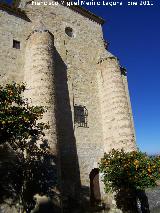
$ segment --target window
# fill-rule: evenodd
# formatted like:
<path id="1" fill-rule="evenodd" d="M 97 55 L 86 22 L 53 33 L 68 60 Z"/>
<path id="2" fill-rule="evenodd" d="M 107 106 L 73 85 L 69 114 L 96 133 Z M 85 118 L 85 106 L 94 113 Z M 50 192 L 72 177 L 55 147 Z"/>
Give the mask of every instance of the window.
<path id="1" fill-rule="evenodd" d="M 13 48 L 20 49 L 20 41 L 14 40 L 13 41 Z"/>
<path id="2" fill-rule="evenodd" d="M 73 29 L 69 27 L 67 27 L 65 28 L 65 32 L 69 37 L 73 37 Z"/>
<path id="3" fill-rule="evenodd" d="M 85 106 L 81 106 L 82 105 L 78 106 L 74 106 L 74 122 L 78 124 L 79 127 L 88 127 L 87 123 L 88 111 Z"/>

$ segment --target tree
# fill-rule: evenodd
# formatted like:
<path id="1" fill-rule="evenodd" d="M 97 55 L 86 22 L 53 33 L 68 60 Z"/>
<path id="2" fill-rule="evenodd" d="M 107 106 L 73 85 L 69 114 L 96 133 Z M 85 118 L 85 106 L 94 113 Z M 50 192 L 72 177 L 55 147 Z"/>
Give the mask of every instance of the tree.
<path id="1" fill-rule="evenodd" d="M 137 212 L 136 209 L 136 199 L 139 199 L 141 202 L 141 208 L 142 212 L 148 212 L 147 198 L 144 190 L 148 188 L 157 186 L 157 180 L 160 179 L 160 156 L 151 157 L 146 154 L 139 151 L 126 152 L 122 149 L 121 151 L 113 149 L 110 153 L 105 153 L 103 158 L 101 159 L 100 166 L 100 170 L 103 174 L 103 180 L 105 187 L 106 192 L 112 191 L 116 191 L 116 198 L 118 206 L 125 212 L 130 206 L 132 212 Z M 127 199 L 130 199 L 128 203 L 127 205 Z"/>
<path id="2" fill-rule="evenodd" d="M 56 184 L 55 170 L 54 163 L 55 159 L 50 150 L 47 142 L 44 138 L 44 130 L 49 128 L 49 125 L 38 121 L 42 118 L 45 111 L 44 107 L 40 106 L 29 106 L 28 101 L 22 98 L 22 95 L 25 89 L 25 85 L 13 83 L 14 84 L 8 84 L 4 87 L 0 87 L 0 151 L 1 155 L 0 160 L 0 204 L 7 202 L 10 206 L 14 205 L 21 212 L 30 212 L 34 208 L 35 204 L 34 195 L 36 194 L 54 196 L 52 189 Z"/>

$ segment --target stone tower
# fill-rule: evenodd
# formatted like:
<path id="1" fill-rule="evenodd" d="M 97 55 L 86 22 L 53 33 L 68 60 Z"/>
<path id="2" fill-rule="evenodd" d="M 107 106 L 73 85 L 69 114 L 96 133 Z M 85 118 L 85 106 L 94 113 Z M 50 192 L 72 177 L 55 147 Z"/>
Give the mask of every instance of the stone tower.
<path id="1" fill-rule="evenodd" d="M 28 89 L 25 95 L 30 98 L 33 105 L 44 105 L 49 109 L 45 114 L 43 120 L 50 123 L 50 130 L 46 132 L 46 136 L 53 152 L 57 157 L 57 167 L 59 175 L 60 190 L 64 203 L 73 200 L 89 201 L 93 194 L 92 186 L 94 179 L 98 174 L 98 164 L 104 152 L 108 152 L 113 148 L 119 149 L 123 148 L 127 151 L 135 150 L 136 148 L 134 129 L 126 75 L 125 70 L 121 68 L 118 59 L 106 50 L 103 38 L 102 25 L 104 24 L 104 20 L 79 6 L 68 7 L 60 1 L 55 5 L 52 3 L 56 1 L 45 0 L 38 4 L 36 1 L 20 0 L 19 8 L 15 9 L 7 5 L 0 4 L 0 67 L 1 83 L 4 84 L 13 81 L 19 82 L 26 81 Z M 100 182 L 100 191 L 98 195 L 99 199 L 103 199 L 103 188 Z"/>
<path id="2" fill-rule="evenodd" d="M 25 56 L 24 73 L 24 82 L 26 82 L 27 86 L 25 93 L 25 97 L 29 99 L 31 98 L 31 103 L 35 106 L 46 106 L 47 110 L 43 117 L 43 122 L 49 122 L 50 129 L 46 136 L 48 140 L 50 147 L 52 147 L 53 153 L 57 154 L 57 140 L 56 117 L 55 113 L 56 109 L 56 104 L 55 78 L 54 74 L 55 70 L 54 53 L 54 39 L 53 35 L 42 26 L 38 26 L 32 31 L 27 40 Z"/>

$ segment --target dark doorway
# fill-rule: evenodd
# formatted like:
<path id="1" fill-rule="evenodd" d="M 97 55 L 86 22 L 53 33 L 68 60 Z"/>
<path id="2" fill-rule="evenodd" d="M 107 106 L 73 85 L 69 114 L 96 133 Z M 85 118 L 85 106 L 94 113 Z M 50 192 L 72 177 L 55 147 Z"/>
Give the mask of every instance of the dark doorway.
<path id="1" fill-rule="evenodd" d="M 92 206 L 96 205 L 96 204 L 100 203 L 101 199 L 100 189 L 99 180 L 99 169 L 97 168 L 95 168 L 91 171 L 90 176 L 90 202 Z"/>

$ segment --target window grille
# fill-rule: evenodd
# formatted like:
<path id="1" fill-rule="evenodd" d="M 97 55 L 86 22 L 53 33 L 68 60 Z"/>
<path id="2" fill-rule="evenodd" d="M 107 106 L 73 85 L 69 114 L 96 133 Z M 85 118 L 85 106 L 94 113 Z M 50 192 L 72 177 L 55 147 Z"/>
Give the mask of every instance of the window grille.
<path id="1" fill-rule="evenodd" d="M 82 105 L 78 106 L 77 105 L 75 106 L 74 107 L 74 123 L 77 123 L 79 127 L 88 127 L 87 119 L 88 115 L 88 111 L 85 106 L 80 106 Z"/>

